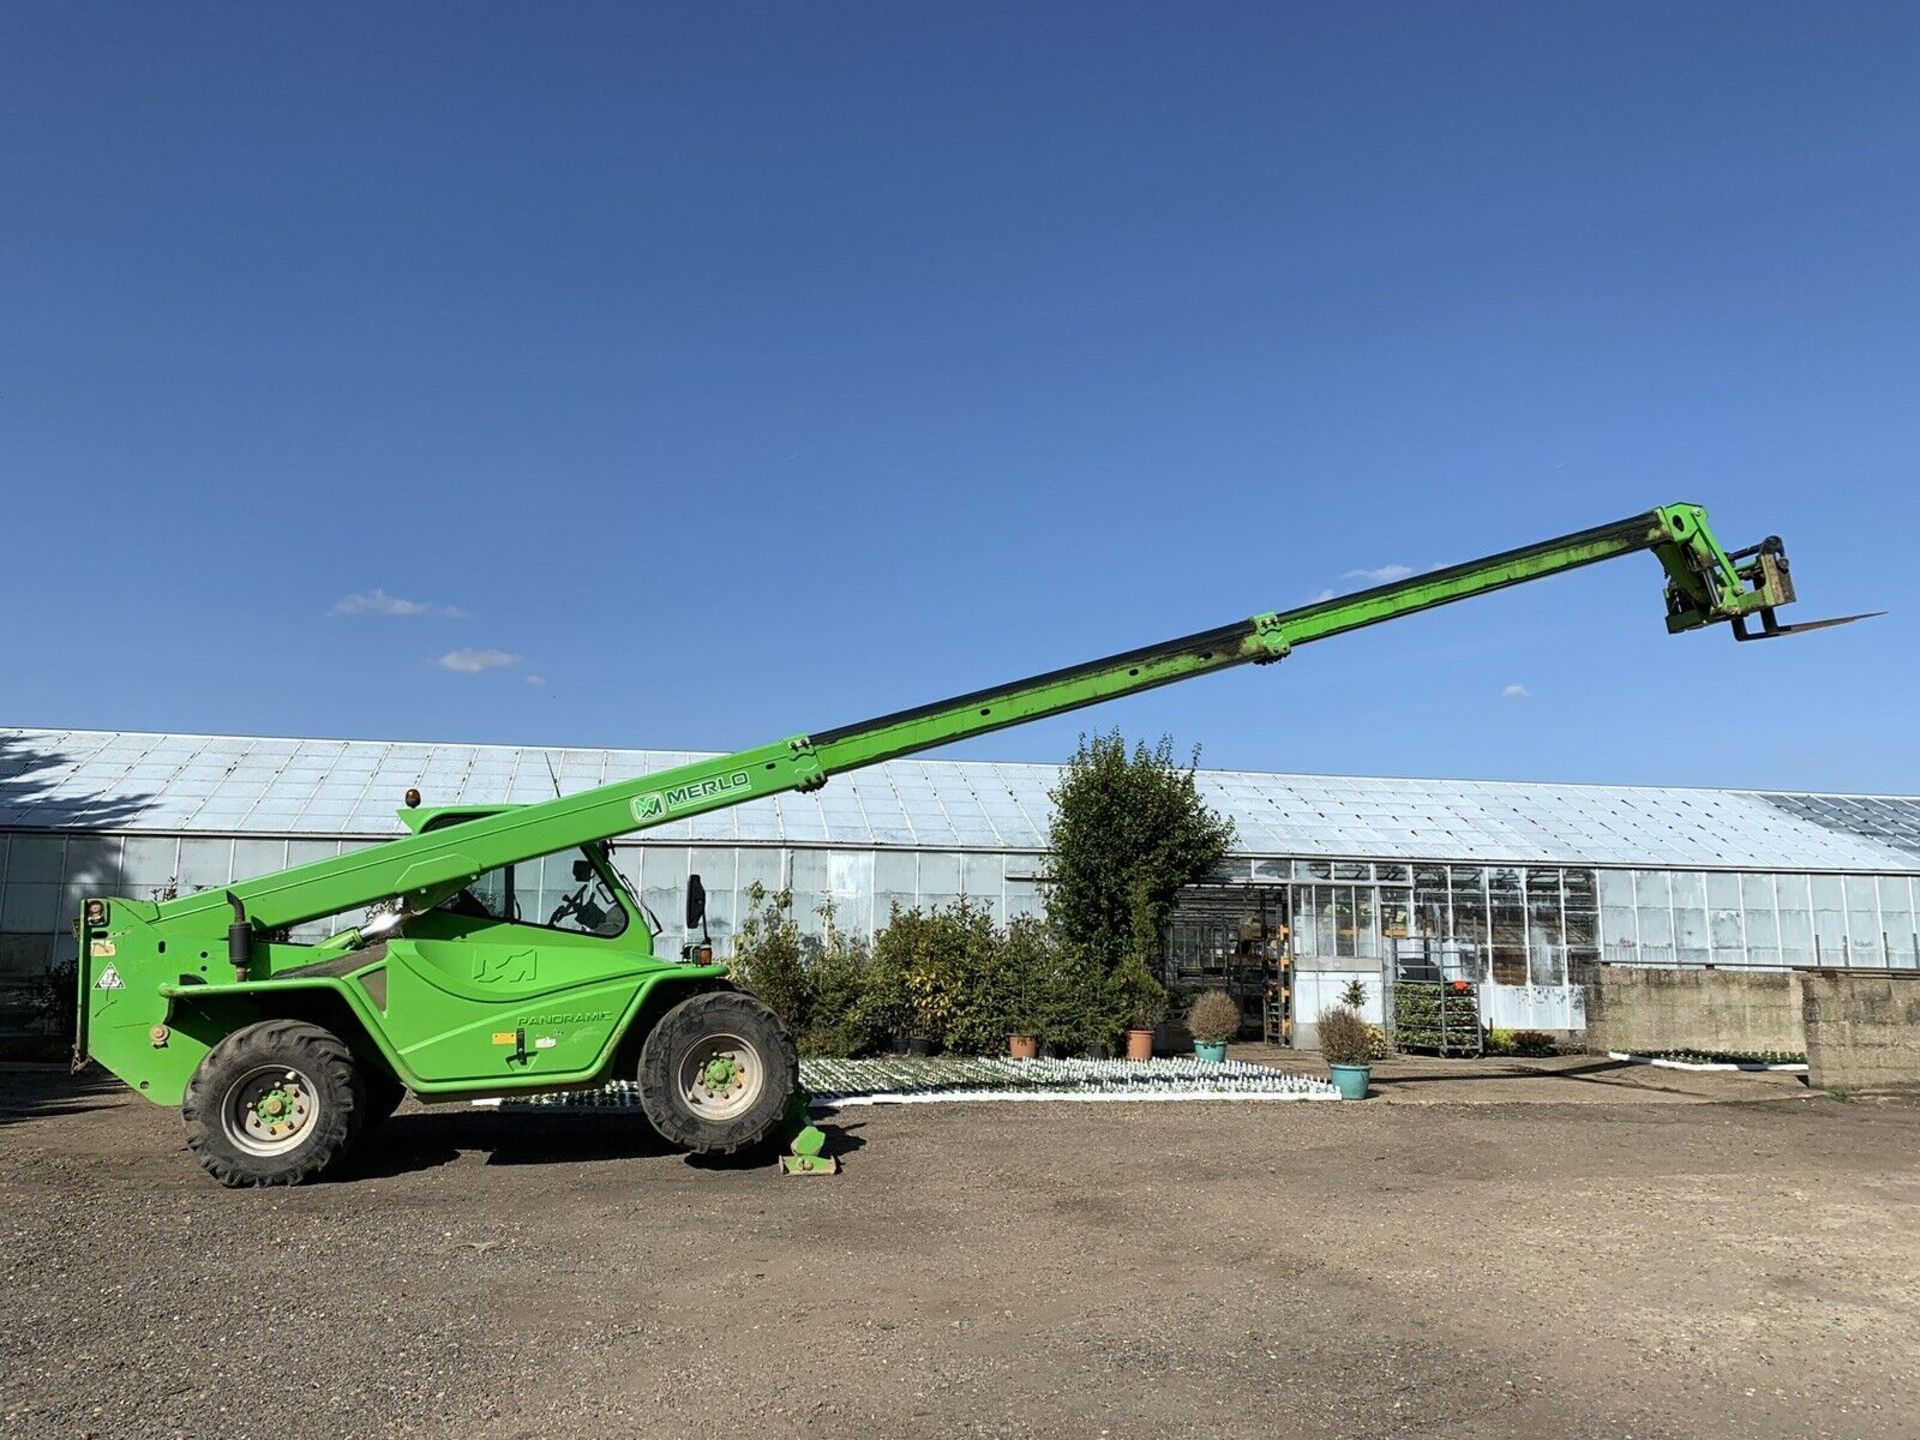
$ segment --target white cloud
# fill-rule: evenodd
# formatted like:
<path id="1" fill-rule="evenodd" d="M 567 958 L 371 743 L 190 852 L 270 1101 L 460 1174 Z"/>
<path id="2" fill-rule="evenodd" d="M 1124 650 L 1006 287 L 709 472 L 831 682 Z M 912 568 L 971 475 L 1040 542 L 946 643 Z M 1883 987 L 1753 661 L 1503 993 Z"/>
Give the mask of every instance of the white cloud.
<path id="1" fill-rule="evenodd" d="M 524 660 L 521 655 L 490 648 L 467 648 L 463 647 L 446 653 L 431 663 L 450 672 L 465 674 L 478 674 L 492 669 L 517 667 Z"/>
<path id="2" fill-rule="evenodd" d="M 539 687 L 544 687 L 547 683 L 546 676 L 536 673 L 525 676 L 525 683 L 530 686 Z"/>
<path id="3" fill-rule="evenodd" d="M 1318 604 L 1335 598 L 1335 591 L 1330 587 L 1322 590 L 1311 599 L 1308 603 Z"/>
<path id="4" fill-rule="evenodd" d="M 1507 685 L 1502 692 L 1502 697 L 1511 700 L 1526 700 L 1532 698 L 1531 692 L 1523 683 L 1515 682 Z"/>
<path id="5" fill-rule="evenodd" d="M 374 615 L 401 618 L 425 618 L 458 619 L 466 617 L 466 612 L 457 606 L 413 600 L 389 594 L 380 588 L 345 596 L 334 605 L 329 613 L 334 616 Z"/>
<path id="6" fill-rule="evenodd" d="M 1415 573 L 1414 568 L 1405 564 L 1393 563 L 1374 568 L 1366 568 L 1351 570 L 1343 574 L 1342 579 L 1350 581 L 1362 581 L 1370 585 L 1386 584 L 1408 577 Z"/>

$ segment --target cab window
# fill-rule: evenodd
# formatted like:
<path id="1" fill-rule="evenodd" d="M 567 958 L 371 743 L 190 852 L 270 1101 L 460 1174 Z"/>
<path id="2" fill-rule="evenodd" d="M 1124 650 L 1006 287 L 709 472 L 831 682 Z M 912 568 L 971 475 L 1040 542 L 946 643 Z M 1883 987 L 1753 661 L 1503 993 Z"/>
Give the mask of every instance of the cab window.
<path id="1" fill-rule="evenodd" d="M 627 912 L 583 852 L 574 849 L 519 863 L 483 874 L 439 907 L 449 913 L 611 938 L 623 933 L 628 922 Z"/>

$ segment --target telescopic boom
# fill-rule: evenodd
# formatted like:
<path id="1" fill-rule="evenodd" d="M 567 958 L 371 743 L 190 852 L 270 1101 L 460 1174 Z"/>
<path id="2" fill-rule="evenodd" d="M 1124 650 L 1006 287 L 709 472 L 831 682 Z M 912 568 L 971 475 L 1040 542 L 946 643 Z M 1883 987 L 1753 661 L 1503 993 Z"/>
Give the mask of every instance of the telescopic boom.
<path id="1" fill-rule="evenodd" d="M 231 888 L 159 904 L 156 928 L 212 937 L 232 928 L 269 932 L 399 896 L 408 912 L 433 906 L 474 878 L 498 867 L 786 791 L 812 791 L 834 775 L 1229 667 L 1275 662 L 1302 645 L 1630 553 L 1652 550 L 1666 571 L 1666 622 L 1672 633 L 1728 622 L 1739 639 L 1766 638 L 1816 626 L 1782 626 L 1774 609 L 1793 600 L 1786 555 L 1777 537 L 1729 554 L 1713 536 L 1701 506 L 1677 503 L 1602 526 L 1283 612 L 1267 613 L 1192 635 L 888 715 L 526 806 L 514 806 L 341 856 L 234 884 Z"/>

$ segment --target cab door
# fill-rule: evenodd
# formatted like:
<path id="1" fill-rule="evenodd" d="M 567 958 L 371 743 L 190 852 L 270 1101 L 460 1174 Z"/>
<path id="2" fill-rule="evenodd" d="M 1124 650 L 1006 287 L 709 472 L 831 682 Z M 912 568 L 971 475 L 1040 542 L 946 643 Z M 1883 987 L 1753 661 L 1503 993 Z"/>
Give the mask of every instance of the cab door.
<path id="1" fill-rule="evenodd" d="M 563 1081 L 590 1076 L 620 1031 L 647 975 L 657 970 L 648 927 L 593 859 L 576 849 L 488 872 L 435 910 L 407 922 L 405 937 L 389 943 L 386 1029 L 407 1066 L 424 1082 Z"/>

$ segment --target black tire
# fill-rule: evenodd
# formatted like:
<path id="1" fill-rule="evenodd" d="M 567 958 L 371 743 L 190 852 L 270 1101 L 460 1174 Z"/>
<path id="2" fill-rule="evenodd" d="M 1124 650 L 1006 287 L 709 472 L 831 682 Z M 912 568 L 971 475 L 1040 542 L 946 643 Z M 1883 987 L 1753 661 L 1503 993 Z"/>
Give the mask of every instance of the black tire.
<path id="1" fill-rule="evenodd" d="M 366 1115 L 366 1093 L 361 1073 L 346 1044 L 320 1026 L 289 1020 L 267 1020 L 234 1032 L 209 1051 L 189 1082 L 182 1108 L 188 1147 L 211 1175 L 229 1188 L 300 1184 L 317 1176 L 349 1149 Z M 292 1102 L 281 1134 L 277 1115 L 262 1115 L 261 1106 L 287 1103 Z"/>
<path id="2" fill-rule="evenodd" d="M 699 1154 L 730 1154 L 766 1143 L 779 1127 L 798 1084 L 798 1060 L 794 1042 L 779 1018 L 762 1001 L 742 992 L 722 990 L 700 993 L 681 1002 L 660 1019 L 643 1043 L 639 1064 L 640 1100 L 649 1120 L 666 1140 Z M 717 1052 L 747 1058 L 740 1083 L 702 1098 L 688 1084 L 688 1071 L 702 1069 L 704 1056 Z"/>

